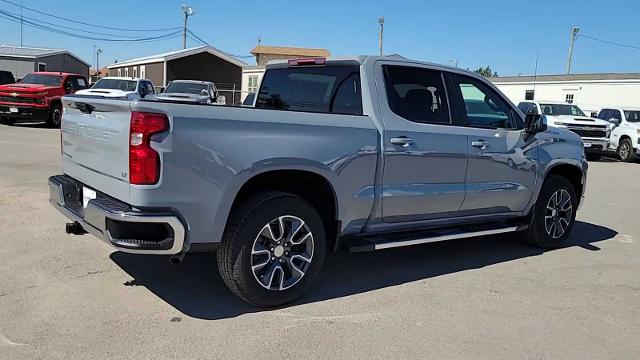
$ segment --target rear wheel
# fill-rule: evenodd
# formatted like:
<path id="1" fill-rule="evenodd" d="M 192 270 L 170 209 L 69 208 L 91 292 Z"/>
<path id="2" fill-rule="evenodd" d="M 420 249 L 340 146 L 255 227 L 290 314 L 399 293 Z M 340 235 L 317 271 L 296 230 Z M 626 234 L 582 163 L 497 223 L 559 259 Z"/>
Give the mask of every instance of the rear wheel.
<path id="1" fill-rule="evenodd" d="M 618 148 L 618 154 L 621 160 L 625 162 L 634 162 L 635 160 L 635 155 L 633 149 L 632 143 L 630 139 L 625 139 L 620 142 L 620 144 Z"/>
<path id="2" fill-rule="evenodd" d="M 544 182 L 537 202 L 533 210 L 532 219 L 529 229 L 525 232 L 526 240 L 530 243 L 543 248 L 553 248 L 561 246 L 567 239 L 574 225 L 577 206 L 577 198 L 575 190 L 572 184 L 566 178 L 554 175 L 550 175 Z"/>
<path id="3" fill-rule="evenodd" d="M 49 116 L 47 120 L 47 125 L 50 127 L 55 128 L 59 128 L 61 124 L 62 116 L 62 108 L 61 104 L 53 104 Z"/>
<path id="4" fill-rule="evenodd" d="M 307 290 L 317 276 L 323 263 L 325 251 L 325 231 L 322 220 L 316 210 L 306 200 L 291 194 L 279 192 L 269 192 L 247 199 L 233 214 L 217 253 L 218 269 L 223 280 L 229 289 L 236 295 L 247 302 L 260 307 L 271 307 L 285 304 L 294 300 Z"/>

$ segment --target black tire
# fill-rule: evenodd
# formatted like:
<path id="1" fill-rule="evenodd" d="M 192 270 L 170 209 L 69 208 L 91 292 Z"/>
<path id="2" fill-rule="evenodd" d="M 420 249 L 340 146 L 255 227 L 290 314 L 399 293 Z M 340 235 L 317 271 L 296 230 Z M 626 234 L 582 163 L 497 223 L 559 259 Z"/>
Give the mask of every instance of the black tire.
<path id="1" fill-rule="evenodd" d="M 62 105 L 60 104 L 53 104 L 46 122 L 49 127 L 54 128 L 60 128 L 61 124 L 62 116 Z"/>
<path id="2" fill-rule="evenodd" d="M 292 194 L 279 192 L 266 192 L 245 200 L 232 214 L 224 234 L 221 245 L 217 252 L 217 263 L 220 274 L 227 287 L 242 300 L 259 307 L 274 307 L 288 303 L 296 299 L 309 288 L 319 273 L 323 263 L 326 249 L 325 231 L 322 219 L 312 205 L 302 198 Z M 307 226 L 303 231 L 311 234 L 311 245 L 312 250 L 309 263 L 284 257 L 281 246 L 271 250 L 265 249 L 252 253 L 263 242 L 275 243 L 261 235 L 269 225 L 280 218 L 296 218 L 303 221 Z M 267 251 L 266 260 L 267 264 L 260 268 L 267 272 L 272 268 L 280 266 L 282 270 L 269 272 L 276 275 L 270 276 L 269 280 L 253 271 L 252 262 L 262 263 L 264 259 L 257 261 L 256 257 L 262 256 L 256 253 Z M 299 277 L 299 272 L 290 271 L 294 261 L 305 266 L 303 275 Z M 283 280 L 288 274 L 298 278 L 287 288 L 283 288 Z M 267 286 L 276 286 L 280 289 L 267 288 Z M 266 284 L 259 282 L 258 278 L 268 283 Z M 295 249 L 289 248 L 292 255 Z M 281 257 L 276 257 L 279 251 Z M 309 246 L 308 239 L 305 246 Z M 284 239 L 281 234 L 279 239 Z"/>
<path id="3" fill-rule="evenodd" d="M 593 153 L 589 153 L 585 155 L 588 161 L 597 161 L 601 159 L 602 155 L 600 154 Z"/>
<path id="4" fill-rule="evenodd" d="M 5 118 L 0 118 L 0 123 L 4 124 L 5 125 L 13 125 L 14 123 L 13 119 L 4 117 Z"/>
<path id="5" fill-rule="evenodd" d="M 533 245 L 543 248 L 556 248 L 562 246 L 568 238 L 575 223 L 575 219 L 577 207 L 577 196 L 574 188 L 570 181 L 563 176 L 550 175 L 544 182 L 536 204 L 533 210 L 532 217 L 529 228 L 525 232 L 525 237 L 526 241 Z M 554 203 L 558 202 L 551 198 L 559 194 L 566 194 L 570 197 L 566 205 L 570 205 L 571 212 L 569 214 L 556 208 L 556 211 L 550 210 L 549 206 L 555 208 Z M 567 208 L 561 196 L 560 201 L 560 207 Z M 550 220 L 547 216 L 553 216 Z M 559 231 L 563 229 L 562 233 Z"/>
<path id="6" fill-rule="evenodd" d="M 634 162 L 635 160 L 635 153 L 630 139 L 623 139 L 620 143 L 618 149 L 618 155 L 622 161 L 627 162 Z"/>

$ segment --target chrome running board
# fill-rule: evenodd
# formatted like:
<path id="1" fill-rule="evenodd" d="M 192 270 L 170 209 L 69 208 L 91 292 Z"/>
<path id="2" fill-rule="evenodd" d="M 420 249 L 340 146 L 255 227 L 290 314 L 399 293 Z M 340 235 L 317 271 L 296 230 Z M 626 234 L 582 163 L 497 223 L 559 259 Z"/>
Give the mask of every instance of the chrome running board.
<path id="1" fill-rule="evenodd" d="M 355 244 L 348 249 L 353 252 L 360 252 L 380 250 L 399 247 L 430 243 L 451 240 L 474 237 L 507 233 L 516 231 L 523 228 L 519 226 L 510 226 L 493 229 L 486 229 L 474 231 L 457 231 L 451 230 L 430 232 L 427 236 L 423 235 L 416 238 L 408 238 L 389 241 L 381 238 L 375 239 L 371 239 L 363 244 L 364 243 Z"/>

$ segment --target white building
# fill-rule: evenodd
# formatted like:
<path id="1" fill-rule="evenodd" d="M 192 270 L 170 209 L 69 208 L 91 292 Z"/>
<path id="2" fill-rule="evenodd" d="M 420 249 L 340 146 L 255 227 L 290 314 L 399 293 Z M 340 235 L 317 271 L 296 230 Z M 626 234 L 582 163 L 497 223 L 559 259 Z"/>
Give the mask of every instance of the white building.
<path id="1" fill-rule="evenodd" d="M 593 74 L 547 75 L 536 76 L 535 81 L 533 76 L 496 77 L 490 79 L 511 101 L 517 104 L 523 100 L 554 101 L 563 101 L 580 106 L 587 115 L 597 111 L 606 106 L 631 107 L 640 108 L 640 73 L 595 73 Z"/>
<path id="2" fill-rule="evenodd" d="M 265 70 L 265 66 L 248 66 L 243 69 L 242 74 L 242 79 L 241 86 L 242 90 L 241 97 L 241 101 L 243 101 L 249 93 L 253 93 L 257 92 L 259 86 L 262 80 Z"/>

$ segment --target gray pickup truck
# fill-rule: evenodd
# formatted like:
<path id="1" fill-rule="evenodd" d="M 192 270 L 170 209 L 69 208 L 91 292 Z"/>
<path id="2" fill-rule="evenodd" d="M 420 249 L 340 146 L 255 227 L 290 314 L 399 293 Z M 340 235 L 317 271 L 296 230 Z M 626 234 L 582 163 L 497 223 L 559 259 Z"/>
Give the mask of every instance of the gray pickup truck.
<path id="1" fill-rule="evenodd" d="M 63 97 L 62 146 L 63 174 L 49 178 L 51 204 L 70 219 L 66 232 L 74 234 L 92 233 L 118 250 L 129 253 L 170 255 L 171 260 L 178 263 L 187 252 L 216 251 L 221 277 L 232 292 L 253 305 L 269 307 L 293 301 L 311 285 L 321 269 L 326 253 L 342 248 L 366 251 L 507 232 L 541 247 L 560 247 L 570 234 L 585 189 L 587 165 L 580 136 L 563 129 L 548 128 L 537 114 L 523 114 L 485 78 L 458 69 L 391 56 L 385 57 L 365 56 L 333 59 L 315 58 L 269 63 L 253 107 L 227 107 L 143 99 L 130 101 L 81 96 Z"/>

